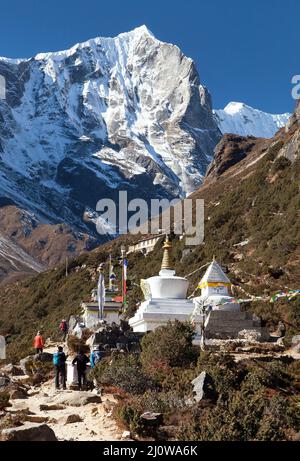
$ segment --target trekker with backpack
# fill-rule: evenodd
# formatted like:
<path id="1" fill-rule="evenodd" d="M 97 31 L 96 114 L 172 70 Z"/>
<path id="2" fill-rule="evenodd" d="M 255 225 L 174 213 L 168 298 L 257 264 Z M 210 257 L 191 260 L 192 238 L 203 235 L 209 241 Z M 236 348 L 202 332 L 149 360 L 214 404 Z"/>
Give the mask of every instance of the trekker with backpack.
<path id="1" fill-rule="evenodd" d="M 62 339 L 65 343 L 67 335 L 68 331 L 68 325 L 65 319 L 64 318 L 61 322 L 59 327 L 61 331 L 62 335 Z"/>
<path id="2" fill-rule="evenodd" d="M 53 354 L 53 363 L 55 367 L 55 385 L 56 389 L 60 389 L 60 377 L 61 375 L 62 386 L 63 384 L 63 389 L 66 389 L 66 365 L 65 365 L 67 357 L 63 351 L 63 347 L 59 346 L 58 351 Z"/>
<path id="3" fill-rule="evenodd" d="M 43 337 L 42 336 L 39 330 L 37 333 L 37 334 L 34 339 L 34 347 L 36 351 L 36 354 L 43 353 L 44 343 Z"/>
<path id="4" fill-rule="evenodd" d="M 86 374 L 87 364 L 89 361 L 89 359 L 84 353 L 81 349 L 72 362 L 72 366 L 77 365 L 78 383 L 79 388 L 81 391 L 82 385 L 85 385 L 86 381 Z"/>
<path id="5" fill-rule="evenodd" d="M 97 345 L 91 353 L 90 356 L 90 360 L 91 368 L 94 368 L 101 360 L 103 358 L 104 352 L 102 349 L 102 345 Z"/>

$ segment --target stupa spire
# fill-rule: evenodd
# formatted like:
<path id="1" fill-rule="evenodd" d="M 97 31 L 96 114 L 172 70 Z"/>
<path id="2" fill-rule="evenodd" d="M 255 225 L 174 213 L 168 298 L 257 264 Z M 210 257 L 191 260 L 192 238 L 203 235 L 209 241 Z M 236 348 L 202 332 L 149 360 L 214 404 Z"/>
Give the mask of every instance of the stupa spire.
<path id="1" fill-rule="evenodd" d="M 169 237 L 170 236 L 166 235 L 166 239 L 163 246 L 163 250 L 164 250 L 162 262 L 161 266 L 161 270 L 172 270 L 170 260 L 170 250 L 172 247 L 172 245 L 170 241 L 169 242 Z"/>

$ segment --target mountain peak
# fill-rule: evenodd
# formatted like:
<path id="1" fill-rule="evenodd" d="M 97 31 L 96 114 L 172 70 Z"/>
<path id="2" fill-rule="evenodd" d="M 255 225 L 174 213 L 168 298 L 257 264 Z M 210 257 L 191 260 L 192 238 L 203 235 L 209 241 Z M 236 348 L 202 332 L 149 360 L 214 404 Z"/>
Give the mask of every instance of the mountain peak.
<path id="1" fill-rule="evenodd" d="M 150 31 L 146 25 L 142 25 L 135 28 L 130 31 L 124 33 L 118 34 L 119 35 L 115 38 L 121 37 L 125 35 L 149 35 L 153 37 L 154 37 L 154 34 Z"/>
<path id="2" fill-rule="evenodd" d="M 224 109 L 225 112 L 230 113 L 235 113 L 239 112 L 243 109 L 248 107 L 250 107 L 245 104 L 240 102 L 231 102 L 227 104 L 227 105 Z"/>
<path id="3" fill-rule="evenodd" d="M 146 25 L 142 25 L 131 30 L 127 32 L 121 33 L 114 37 L 110 37 L 98 36 L 94 38 L 78 43 L 67 49 L 62 51 L 48 52 L 44 52 L 38 53 L 35 57 L 36 60 L 48 59 L 52 57 L 56 57 L 57 58 L 65 56 L 70 56 L 74 54 L 78 49 L 89 47 L 93 48 L 95 45 L 102 44 L 106 44 L 110 47 L 110 43 L 115 43 L 118 41 L 130 42 L 143 36 L 147 36 L 151 37 L 155 39 L 154 34 L 148 29 Z"/>
<path id="4" fill-rule="evenodd" d="M 215 113 L 216 120 L 220 129 L 223 134 L 230 133 L 237 134 L 243 136 L 251 136 L 267 138 L 271 138 L 281 128 L 285 126 L 290 116 L 290 113 L 278 114 L 272 114 L 259 110 L 240 102 L 231 102 L 222 110 L 216 110 Z"/>

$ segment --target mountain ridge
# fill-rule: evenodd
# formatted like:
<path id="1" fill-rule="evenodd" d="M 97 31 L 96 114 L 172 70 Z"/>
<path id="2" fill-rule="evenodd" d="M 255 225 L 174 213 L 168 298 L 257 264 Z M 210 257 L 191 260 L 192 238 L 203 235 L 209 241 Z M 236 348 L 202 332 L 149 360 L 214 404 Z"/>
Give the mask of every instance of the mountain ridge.
<path id="1" fill-rule="evenodd" d="M 220 130 L 224 134 L 237 134 L 243 136 L 253 136 L 263 138 L 272 138 L 278 130 L 286 125 L 291 115 L 290 113 L 278 114 L 272 114 L 254 108 L 244 103 L 236 102 L 229 102 L 224 109 L 214 110 L 215 117 Z"/>

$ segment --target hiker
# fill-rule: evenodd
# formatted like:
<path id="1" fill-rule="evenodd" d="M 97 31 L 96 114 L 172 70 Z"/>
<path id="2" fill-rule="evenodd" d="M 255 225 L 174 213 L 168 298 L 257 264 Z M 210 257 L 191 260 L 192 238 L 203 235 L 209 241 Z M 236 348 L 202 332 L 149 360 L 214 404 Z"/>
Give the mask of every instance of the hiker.
<path id="1" fill-rule="evenodd" d="M 86 381 L 86 372 L 87 364 L 89 361 L 89 359 L 84 353 L 81 349 L 72 362 L 72 365 L 77 365 L 78 383 L 79 388 L 81 391 L 82 385 L 82 384 L 85 385 Z"/>
<path id="2" fill-rule="evenodd" d="M 42 336 L 39 330 L 37 333 L 37 334 L 34 339 L 34 347 L 36 351 L 36 354 L 43 353 L 44 343 L 43 337 Z"/>
<path id="3" fill-rule="evenodd" d="M 63 347 L 59 346 L 58 351 L 53 354 L 53 363 L 55 367 L 55 385 L 56 389 L 60 389 L 60 377 L 61 375 L 62 386 L 63 384 L 63 389 L 66 389 L 66 368 L 65 364 L 67 357 L 63 351 Z"/>
<path id="4" fill-rule="evenodd" d="M 90 355 L 90 360 L 91 368 L 94 368 L 101 360 L 103 358 L 104 352 L 102 349 L 102 345 L 97 345 L 93 350 Z"/>
<path id="5" fill-rule="evenodd" d="M 59 327 L 62 333 L 62 339 L 65 343 L 67 335 L 68 331 L 68 325 L 65 319 L 62 319 L 62 320 Z"/>

